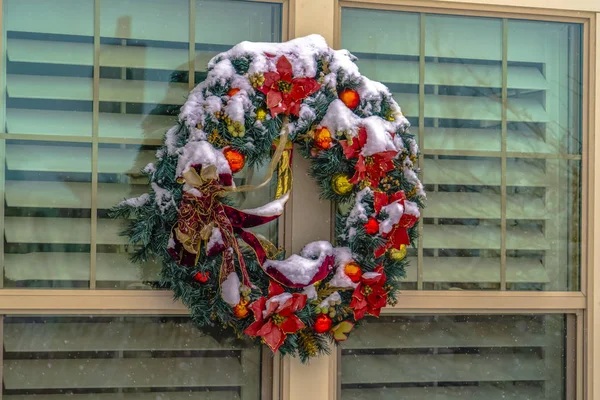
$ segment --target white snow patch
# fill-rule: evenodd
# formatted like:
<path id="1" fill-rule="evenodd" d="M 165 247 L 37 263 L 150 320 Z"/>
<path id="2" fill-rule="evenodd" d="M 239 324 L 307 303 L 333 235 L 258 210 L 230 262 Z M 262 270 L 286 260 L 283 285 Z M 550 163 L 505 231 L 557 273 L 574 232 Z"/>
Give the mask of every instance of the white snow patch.
<path id="1" fill-rule="evenodd" d="M 167 190 L 161 187 L 156 183 L 152 181 L 151 186 L 155 194 L 155 202 L 158 207 L 163 214 L 171 207 L 175 207 L 176 205 L 171 193 Z"/>
<path id="2" fill-rule="evenodd" d="M 210 238 L 207 244 L 207 248 L 210 250 L 211 249 L 215 246 L 220 245 L 224 246 L 224 242 L 222 236 L 221 230 L 219 228 L 215 227 L 214 227 L 211 234 Z"/>
<path id="3" fill-rule="evenodd" d="M 155 163 L 149 163 L 143 168 L 143 172 L 149 175 L 151 175 L 156 172 L 156 168 L 154 164 Z"/>
<path id="4" fill-rule="evenodd" d="M 395 132 L 395 126 L 391 122 L 383 120 L 382 118 L 375 116 L 371 116 L 361 120 L 361 124 L 366 128 L 367 134 L 367 139 L 366 143 L 363 147 L 361 153 L 365 156 L 370 156 L 374 154 L 390 150 L 395 151 L 401 150 L 402 148 L 398 149 L 393 142 L 390 132 Z"/>
<path id="5" fill-rule="evenodd" d="M 358 284 L 352 282 L 350 278 L 345 274 L 344 269 L 345 265 L 353 261 L 354 258 L 349 248 L 345 247 L 336 247 L 334 250 L 336 271 L 332 279 L 330 280 L 329 285 L 333 287 L 344 288 L 355 288 Z"/>
<path id="6" fill-rule="evenodd" d="M 356 194 L 354 206 L 350 212 L 346 221 L 346 229 L 352 229 L 351 226 L 357 223 L 366 223 L 368 220 L 368 216 L 365 207 L 362 203 L 363 199 L 368 194 L 373 192 L 369 187 L 365 188 Z M 349 238 L 351 238 L 355 235 L 356 231 L 355 229 L 353 230 L 349 230 Z"/>
<path id="7" fill-rule="evenodd" d="M 240 301 L 240 291 L 239 293 L 240 286 L 240 282 L 239 278 L 235 272 L 232 272 L 227 278 L 221 285 L 221 295 L 223 300 L 227 303 L 233 307 L 237 305 Z"/>
<path id="8" fill-rule="evenodd" d="M 145 193 L 141 195 L 142 196 L 127 199 L 119 203 L 119 205 L 124 205 L 137 208 L 142 206 L 146 204 L 150 201 L 150 195 L 146 193 Z"/>
<path id="9" fill-rule="evenodd" d="M 267 300 L 265 304 L 265 310 L 262 310 L 263 318 L 267 318 L 268 315 L 266 311 L 270 308 L 270 304 L 274 303 L 277 304 L 277 308 L 274 309 L 273 313 L 276 313 L 282 310 L 285 305 L 285 303 L 293 297 L 292 293 L 286 292 L 277 295 L 272 297 Z"/>
<path id="10" fill-rule="evenodd" d="M 283 213 L 285 205 L 289 198 L 289 193 L 285 194 L 285 195 L 278 199 L 268 203 L 260 207 L 250 209 L 240 210 L 243 212 L 250 214 L 266 217 L 280 215 Z"/>
<path id="11" fill-rule="evenodd" d="M 311 243 L 305 246 L 301 252 L 302 256 L 295 254 L 282 261 L 276 260 L 267 260 L 265 263 L 265 268 L 273 268 L 278 271 L 293 283 L 295 284 L 308 285 L 317 273 L 327 257 L 333 254 L 333 248 L 329 242 L 322 241 Z M 315 259 L 310 259 L 313 257 L 318 257 Z"/>
<path id="12" fill-rule="evenodd" d="M 164 141 L 169 155 L 175 155 L 177 151 L 177 147 L 176 146 L 178 137 L 177 134 L 179 130 L 179 125 L 175 125 L 169 129 L 165 135 L 165 139 Z"/>
<path id="13" fill-rule="evenodd" d="M 312 285 L 307 286 L 304 288 L 302 293 L 306 295 L 309 300 L 317 299 L 318 295 L 315 287 L 313 283 Z"/>
<path id="14" fill-rule="evenodd" d="M 338 131 L 346 131 L 353 136 L 355 136 L 358 130 L 358 126 L 361 121 L 361 119 L 355 114 L 340 100 L 336 99 L 329 104 L 327 111 L 320 123 L 320 127 L 326 127 L 333 135 Z"/>
<path id="15" fill-rule="evenodd" d="M 368 272 L 361 275 L 366 279 L 373 279 L 378 277 L 381 276 L 381 273 L 375 272 Z"/>
<path id="16" fill-rule="evenodd" d="M 397 201 L 382 207 L 382 211 L 387 214 L 387 218 L 379 223 L 379 234 L 386 234 L 390 232 L 393 228 L 400 220 L 404 212 L 405 207 Z"/>
<path id="17" fill-rule="evenodd" d="M 339 302 L 341 301 L 341 297 L 339 293 L 336 291 L 323 300 L 319 305 L 320 308 L 327 308 L 331 307 L 335 305 Z"/>
<path id="18" fill-rule="evenodd" d="M 227 161 L 221 151 L 217 150 L 207 141 L 201 141 L 199 142 L 188 142 L 183 148 L 177 164 L 176 176 L 180 176 L 194 165 L 202 165 L 202 167 L 213 165 L 217 168 L 217 174 L 231 174 L 231 170 Z"/>
<path id="19" fill-rule="evenodd" d="M 404 203 L 404 211 L 406 214 L 416 216 L 418 219 L 420 216 L 420 211 L 417 204 L 411 201 L 405 200 Z"/>

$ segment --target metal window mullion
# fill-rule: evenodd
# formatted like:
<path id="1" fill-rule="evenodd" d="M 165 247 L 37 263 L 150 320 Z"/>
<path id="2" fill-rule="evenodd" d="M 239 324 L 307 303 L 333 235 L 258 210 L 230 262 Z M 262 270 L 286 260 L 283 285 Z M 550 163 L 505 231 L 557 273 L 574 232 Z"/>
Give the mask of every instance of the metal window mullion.
<path id="1" fill-rule="evenodd" d="M 93 71 L 93 98 L 92 121 L 92 158 L 91 195 L 90 224 L 91 228 L 90 235 L 90 289 L 96 289 L 96 284 L 97 232 L 98 218 L 97 214 L 98 208 L 97 200 L 98 190 L 98 150 L 99 108 L 99 91 L 100 69 L 100 0 L 94 0 L 94 33 L 93 46 L 94 50 Z"/>
<path id="2" fill-rule="evenodd" d="M 0 81 L 0 132 L 6 132 L 6 82 L 6 62 L 7 58 L 6 49 L 6 32 L 3 23 L 3 1 L 0 0 Z M 6 142 L 5 138 L 0 138 L 0 160 L 3 160 L 0 164 L 0 192 L 2 199 L 0 203 L 0 227 L 2 227 L 2 233 L 4 234 L 5 224 L 4 226 L 5 211 L 4 207 L 5 189 L 5 168 Z M 0 288 L 4 288 L 4 240 L 0 241 Z M 0 389 L 0 399 L 2 397 Z"/>
<path id="3" fill-rule="evenodd" d="M 189 48 L 188 81 L 188 89 L 191 90 L 195 87 L 195 33 L 196 11 L 196 0 L 189 0 Z"/>
<path id="4" fill-rule="evenodd" d="M 506 290 L 506 249 L 507 223 L 506 219 L 507 199 L 506 174 L 507 176 L 507 95 L 508 97 L 507 86 L 508 58 L 508 19 L 504 18 L 502 21 L 502 90 L 501 133 L 501 226 L 501 243 L 500 266 L 500 290 Z"/>
<path id="5" fill-rule="evenodd" d="M 420 150 L 419 161 L 421 180 L 423 180 L 424 156 L 422 149 L 424 148 L 424 116 L 425 80 L 425 13 L 420 13 L 420 27 L 419 62 L 419 89 L 418 144 Z M 423 222 L 424 215 L 422 210 L 421 220 L 418 226 L 418 231 L 417 268 L 417 290 L 423 290 L 423 248 L 424 244 L 423 239 Z"/>

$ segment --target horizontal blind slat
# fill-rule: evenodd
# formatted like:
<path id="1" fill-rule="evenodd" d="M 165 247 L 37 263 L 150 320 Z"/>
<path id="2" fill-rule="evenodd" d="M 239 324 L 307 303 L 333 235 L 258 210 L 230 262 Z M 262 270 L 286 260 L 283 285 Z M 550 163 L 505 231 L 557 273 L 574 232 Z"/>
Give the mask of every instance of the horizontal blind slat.
<path id="1" fill-rule="evenodd" d="M 500 282 L 500 258 L 484 257 L 423 257 L 422 266 L 423 281 L 435 283 L 459 283 L 463 282 L 472 283 L 493 283 Z M 506 282 L 511 283 L 548 283 L 550 279 L 541 259 L 525 257 L 506 257 Z M 406 268 L 406 282 L 417 282 L 417 258 L 409 257 L 410 264 Z"/>
<path id="2" fill-rule="evenodd" d="M 7 93 L 10 98 L 61 100 L 92 101 L 93 93 L 92 78 L 52 76 L 22 75 L 10 74 L 7 78 Z M 100 79 L 99 97 L 100 101 L 113 102 L 147 103 L 158 104 L 173 104 L 180 105 L 185 102 L 188 92 L 188 83 L 162 82 L 143 80 Z"/>
<path id="3" fill-rule="evenodd" d="M 6 203 L 8 207 L 59 208 L 91 208 L 91 184 L 83 182 L 69 182 L 19 181 L 6 181 L 5 186 Z M 139 196 L 147 192 L 147 187 L 142 185 L 98 183 L 97 205 L 99 209 L 109 209 L 125 199 Z"/>
<path id="4" fill-rule="evenodd" d="M 20 389 L 31 389 L 98 388 L 141 388 L 164 387 L 227 387 L 243 385 L 243 377 L 239 361 L 231 358 L 217 357 L 205 357 L 199 358 L 188 357 L 180 358 L 93 359 L 95 358 L 79 359 L 26 360 L 4 360 L 4 387 L 9 390 Z M 202 371 L 202 373 L 193 373 L 193 371 Z"/>
<path id="5" fill-rule="evenodd" d="M 501 121 L 501 100 L 499 96 L 462 96 L 425 94 L 424 99 L 424 108 L 425 118 L 434 118 L 462 120 Z M 524 122 L 548 122 L 548 115 L 542 104 L 534 98 L 508 98 L 507 103 L 507 121 Z M 418 117 L 418 94 L 394 92 L 393 97 L 401 105 L 404 115 L 411 117 Z"/>
<path id="6" fill-rule="evenodd" d="M 423 165 L 424 181 L 429 184 L 472 185 L 495 186 L 500 186 L 501 178 L 500 159 L 471 159 L 462 160 L 437 159 L 425 159 Z M 550 186 L 552 182 L 547 178 L 545 173 L 540 167 L 517 160 L 507 160 L 506 183 L 509 186 L 522 186 L 539 187 Z"/>
<path id="7" fill-rule="evenodd" d="M 5 274 L 7 279 L 14 281 L 78 281 L 89 281 L 90 270 L 89 272 L 90 255 L 86 253 L 36 252 L 31 253 L 5 253 Z M 133 263 L 130 259 L 131 253 L 106 253 L 98 252 L 96 256 L 96 281 L 139 282 L 143 280 L 159 281 L 161 264 L 149 262 L 143 264 Z M 44 268 L 39 268 L 38 265 L 44 265 Z"/>
<path id="8" fill-rule="evenodd" d="M 473 64 L 466 61 L 460 62 L 447 62 L 441 63 L 425 62 L 424 85 L 460 86 L 490 88 L 500 88 L 502 83 L 502 65 Z M 365 58 L 361 58 L 357 61 L 360 71 L 371 79 L 383 82 L 387 84 L 401 84 L 416 85 L 419 81 L 419 61 L 370 59 L 368 54 Z M 508 77 L 508 89 L 548 90 L 548 83 L 538 68 L 531 66 L 510 66 L 507 71 Z"/>
<path id="9" fill-rule="evenodd" d="M 31 217 L 5 217 L 5 238 L 8 243 L 37 243 L 60 244 L 90 244 L 90 220 L 86 218 L 53 218 Z M 127 238 L 120 235 L 120 232 L 124 229 L 123 221 L 108 219 L 98 219 L 97 224 L 96 240 L 97 244 L 110 244 L 121 245 L 128 244 Z"/>
<path id="10" fill-rule="evenodd" d="M 76 172 L 91 173 L 91 151 L 90 147 L 62 146 L 18 145 L 10 143 L 7 147 L 6 162 L 8 170 L 25 171 L 70 172 Z M 130 148 L 99 148 L 98 173 L 137 174 L 149 163 L 155 161 L 155 151 L 141 150 Z"/>
<path id="11" fill-rule="evenodd" d="M 474 399 L 497 400 L 517 399 L 538 400 L 547 399 L 541 388 L 537 387 L 528 387 L 524 385 L 517 385 L 509 384 L 500 388 L 496 385 L 483 383 L 476 386 L 414 387 L 406 387 L 396 388 L 390 387 L 382 389 L 378 388 L 372 389 L 360 388 L 362 389 L 342 389 L 342 398 L 345 400 L 370 400 L 374 399 L 381 400 L 455 400 Z"/>
<path id="12" fill-rule="evenodd" d="M 91 138 L 92 118 L 92 112 L 70 111 L 40 110 L 9 108 L 7 112 L 7 133 L 20 134 L 51 135 L 82 137 Z M 132 139 L 143 140 L 161 140 L 164 134 L 176 121 L 176 117 L 171 116 L 109 113 L 99 113 L 99 137 L 104 138 Z M 68 125 L 63 121 L 69 121 Z"/>
<path id="13" fill-rule="evenodd" d="M 465 225 L 433 225 L 425 224 L 423 227 L 423 247 L 429 249 L 483 249 L 500 250 L 500 227 L 488 225 L 469 226 Z M 549 250 L 550 246 L 543 233 L 539 230 L 529 229 L 526 227 L 508 227 L 507 230 L 506 248 L 510 250 Z"/>
<path id="14" fill-rule="evenodd" d="M 484 354 L 437 354 L 361 355 L 353 354 L 353 363 L 342 363 L 342 384 L 378 384 L 442 382 L 464 382 L 539 381 L 545 379 L 544 361 L 535 354 L 495 354 L 488 359 Z"/>
<path id="15" fill-rule="evenodd" d="M 70 65 L 93 66 L 93 44 L 61 41 L 17 39 L 7 39 L 7 58 L 11 62 Z M 109 45 L 100 45 L 100 62 L 101 67 L 117 67 L 179 71 L 188 71 L 189 50 L 185 49 L 154 47 L 134 45 L 127 46 Z M 213 52 L 196 50 L 195 72 L 203 72 L 207 71 L 207 65 L 211 58 L 219 53 Z"/>
<path id="16" fill-rule="evenodd" d="M 373 322 L 366 324 L 354 333 L 350 337 L 343 345 L 343 350 L 392 349 L 447 348 L 471 348 L 488 347 L 492 348 L 511 347 L 540 347 L 546 344 L 545 334 L 530 332 L 522 332 L 522 327 L 514 326 L 507 327 L 503 320 L 495 323 L 483 322 L 456 322 L 452 323 L 447 320 L 421 322 L 412 321 L 405 323 L 389 322 Z"/>
<path id="17" fill-rule="evenodd" d="M 500 219 L 501 215 L 501 197 L 499 193 L 491 192 L 487 193 L 483 192 L 431 192 L 427 194 L 428 202 L 426 212 L 427 218 L 496 219 Z M 507 198 L 507 204 L 506 217 L 509 219 L 548 219 L 552 217 L 552 213 L 547 209 L 542 198 L 525 193 L 512 195 Z"/>
<path id="18" fill-rule="evenodd" d="M 209 350 L 238 349 L 242 347 L 223 343 L 210 336 L 202 334 L 191 323 L 168 323 L 146 322 L 138 323 L 116 322 L 74 323 L 62 323 L 40 324 L 35 329 L 31 329 L 31 324 L 21 323 L 6 324 L 4 333 L 5 343 L 5 351 L 17 353 L 26 352 L 59 352 L 82 351 L 136 351 L 159 350 L 164 351 L 187 350 Z"/>

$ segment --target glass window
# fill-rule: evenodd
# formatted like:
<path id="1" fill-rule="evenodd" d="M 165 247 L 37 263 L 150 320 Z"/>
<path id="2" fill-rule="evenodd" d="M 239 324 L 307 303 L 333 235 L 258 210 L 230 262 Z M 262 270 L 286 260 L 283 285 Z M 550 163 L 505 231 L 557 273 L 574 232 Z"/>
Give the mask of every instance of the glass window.
<path id="1" fill-rule="evenodd" d="M 148 190 L 147 180 L 140 172 L 155 156 L 166 130 L 173 125 L 190 89 L 205 78 L 207 65 L 211 57 L 241 41 L 281 41 L 282 4 L 236 1 L 202 0 L 102 0 L 96 12 L 93 0 L 22 1 L 5 0 L 3 13 L 5 41 L 2 45 L 6 79 L 1 79 L 5 101 L 0 102 L 0 126 L 6 138 L 0 139 L 0 158 L 5 168 L 0 176 L 5 198 L 0 224 L 4 228 L 5 238 L 2 251 L 4 269 L 0 287 L 133 288 L 153 288 L 161 266 L 153 261 L 141 266 L 128 261 L 133 249 L 120 234 L 124 222 L 108 218 L 108 209 L 125 198 L 137 196 Z M 241 207 L 249 208 L 270 201 L 269 188 L 262 192 L 236 198 Z M 244 171 L 239 179 L 246 182 L 260 179 L 263 171 Z M 275 240 L 277 224 L 272 224 L 261 232 Z M 98 38 L 94 38 L 94 24 L 99 26 Z M 96 44 L 99 57 L 93 57 Z"/>
<path id="2" fill-rule="evenodd" d="M 411 265 L 404 285 L 406 289 L 579 290 L 581 234 L 581 165 L 582 61 L 580 24 L 396 12 L 343 8 L 342 13 L 342 46 L 355 54 L 362 73 L 387 85 L 411 122 L 422 152 L 420 165 L 428 196 L 418 249 L 410 249 Z"/>
<path id="3" fill-rule="evenodd" d="M 80 316 L 64 317 L 5 317 L 3 331 L 4 349 L 2 394 L 4 398 L 25 399 L 50 399 L 67 397 L 73 399 L 141 399 L 164 400 L 170 399 L 257 400 L 261 398 L 261 350 L 257 347 L 248 347 L 243 343 L 214 338 L 200 334 L 187 318 Z"/>
<path id="4" fill-rule="evenodd" d="M 371 318 L 343 344 L 342 357 L 341 391 L 343 400 L 386 399 L 422 400 L 427 399 L 557 399 L 572 398 L 565 394 L 566 351 L 565 347 L 566 319 L 563 315 L 463 315 L 459 316 L 416 316 Z"/>

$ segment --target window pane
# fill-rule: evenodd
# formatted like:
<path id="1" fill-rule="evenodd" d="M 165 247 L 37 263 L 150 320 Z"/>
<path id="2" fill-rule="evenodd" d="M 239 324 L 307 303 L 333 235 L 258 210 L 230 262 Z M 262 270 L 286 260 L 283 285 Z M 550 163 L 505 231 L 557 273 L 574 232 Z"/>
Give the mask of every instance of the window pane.
<path id="1" fill-rule="evenodd" d="M 56 2 L 5 0 L 3 12 L 6 42 L 2 44 L 6 78 L 6 93 L 1 102 L 0 119 L 2 132 L 8 133 L 11 140 L 0 140 L 0 158 L 5 170 L 0 179 L 4 194 L 3 228 L 4 232 L 4 287 L 88 287 L 90 278 L 91 208 L 92 137 L 93 47 L 93 0 L 60 0 Z M 108 224 L 102 228 L 111 229 Z"/>
<path id="2" fill-rule="evenodd" d="M 579 290 L 580 207 L 581 113 L 581 24 L 571 24 L 343 8 L 342 13 L 342 46 L 357 55 L 362 73 L 387 85 L 413 125 L 412 132 L 418 137 L 423 156 L 420 165 L 429 198 L 423 216 L 423 234 L 419 243 L 423 250 L 412 249 L 407 253 L 411 260 L 404 288 L 442 289 Z"/>
<path id="3" fill-rule="evenodd" d="M 155 160 L 155 154 L 165 131 L 176 122 L 177 115 L 186 98 L 189 88 L 205 79 L 208 61 L 215 55 L 244 40 L 280 41 L 281 5 L 232 1 L 195 1 L 195 54 L 194 73 L 190 84 L 189 69 L 189 0 L 164 1 L 128 0 L 102 0 L 101 5 L 101 43 L 107 52 L 125 56 L 109 58 L 111 62 L 101 63 L 100 108 L 100 136 L 106 136 L 100 145 L 99 162 L 113 165 L 113 161 L 120 160 L 119 166 L 99 175 L 99 196 L 117 193 L 122 197 L 136 197 L 148 190 L 148 180 L 139 173 L 142 168 Z M 103 243 L 97 242 L 97 287 L 121 289 L 126 288 L 152 288 L 157 281 L 160 268 L 159 262 L 148 262 L 140 267 L 127 261 L 132 249 L 122 237 L 113 237 Z M 247 209 L 250 197 L 263 204 L 269 201 L 271 191 L 267 188 L 259 194 L 237 196 L 238 204 Z M 236 178 L 244 183 L 253 177 L 251 171 L 242 171 Z M 100 221 L 107 219 L 107 210 L 100 206 L 98 216 Z M 266 234 L 273 237 L 276 222 Z M 114 205 L 115 201 L 106 203 L 107 207 Z M 125 145 L 123 139 L 129 139 Z"/>
<path id="4" fill-rule="evenodd" d="M 371 318 L 343 344 L 342 357 L 342 400 L 391 399 L 421 400 L 434 399 L 560 399 L 569 398 L 565 393 L 565 356 L 566 318 L 561 315 L 465 315 L 461 316 L 419 316 Z"/>
<path id="5" fill-rule="evenodd" d="M 160 266 L 156 261 L 134 266 L 128 259 L 135 248 L 119 235 L 124 222 L 108 219 L 108 210 L 125 198 L 136 197 L 150 189 L 141 170 L 152 161 L 167 129 L 173 125 L 190 88 L 204 79 L 209 58 L 243 40 L 281 41 L 281 4 L 238 1 L 198 0 L 192 4 L 195 50 L 194 72 L 190 79 L 190 0 L 104 0 L 100 2 L 98 15 L 94 15 L 94 0 L 21 1 L 7 0 L 3 2 L 3 29 L 7 39 L 2 48 L 6 78 L 0 110 L 0 132 L 9 134 L 9 140 L 0 139 L 0 160 L 6 167 L 0 179 L 5 195 L 5 206 L 0 223 L 4 230 L 5 241 L 0 253 L 4 255 L 2 284 L 6 287 L 89 287 L 90 283 L 97 288 L 152 288 L 158 279 Z M 99 46 L 98 107 L 94 109 L 94 21 L 99 22 Z M 271 193 L 267 188 L 260 193 L 236 198 L 241 207 L 269 202 Z M 241 181 L 258 180 L 263 171 L 243 171 Z M 260 232 L 273 238 L 277 228 L 274 222 Z"/>
<path id="6" fill-rule="evenodd" d="M 257 347 L 249 347 L 243 343 L 214 338 L 200 334 L 186 318 L 132 317 L 5 317 L 4 324 L 3 399 L 55 399 L 67 396 L 71 399 L 136 399 L 167 400 L 194 399 L 227 400 L 239 399 L 257 400 L 261 398 L 261 350 Z"/>

